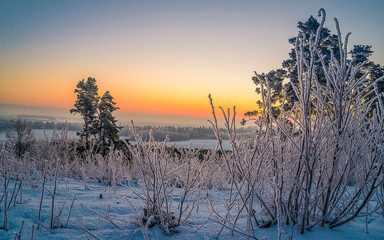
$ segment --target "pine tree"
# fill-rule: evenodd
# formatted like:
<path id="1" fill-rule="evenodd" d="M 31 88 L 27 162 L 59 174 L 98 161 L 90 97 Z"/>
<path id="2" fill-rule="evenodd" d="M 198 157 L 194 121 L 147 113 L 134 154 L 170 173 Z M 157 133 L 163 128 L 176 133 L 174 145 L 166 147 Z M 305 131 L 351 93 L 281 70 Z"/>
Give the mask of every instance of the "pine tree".
<path id="1" fill-rule="evenodd" d="M 77 99 L 74 105 L 76 107 L 69 112 L 74 114 L 79 113 L 82 117 L 84 121 L 83 129 L 80 134 L 81 139 L 85 140 L 86 146 L 89 146 L 90 137 L 97 132 L 97 121 L 98 105 L 100 98 L 98 94 L 98 87 L 95 78 L 88 77 L 87 81 L 83 80 L 79 81 L 74 92 L 77 93 Z"/>
<path id="2" fill-rule="evenodd" d="M 114 105 L 116 105 L 116 104 L 113 100 L 114 98 L 110 95 L 109 91 L 106 91 L 104 95 L 102 97 L 100 102 L 98 106 L 99 114 L 98 126 L 99 140 L 103 145 L 114 143 L 116 143 L 119 139 L 118 133 L 122 127 L 117 126 L 117 120 L 115 120 L 115 118 L 112 114 L 115 110 L 120 109 Z"/>

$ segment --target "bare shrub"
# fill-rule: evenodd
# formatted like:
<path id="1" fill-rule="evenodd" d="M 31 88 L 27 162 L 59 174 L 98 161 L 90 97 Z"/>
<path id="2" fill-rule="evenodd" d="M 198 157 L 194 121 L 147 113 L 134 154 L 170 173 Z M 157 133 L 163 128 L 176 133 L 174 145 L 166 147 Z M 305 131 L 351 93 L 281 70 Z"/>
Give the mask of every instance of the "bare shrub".
<path id="1" fill-rule="evenodd" d="M 125 156 L 122 151 L 115 149 L 113 145 L 111 145 L 108 154 L 104 157 L 100 154 L 94 154 L 94 166 L 92 167 L 94 170 L 93 175 L 97 178 L 99 182 L 105 183 L 108 187 L 112 187 L 113 193 L 116 194 L 116 185 L 122 185 L 122 182 L 127 179 L 127 177 L 129 174 L 129 166 Z"/>
<path id="2" fill-rule="evenodd" d="M 142 226 L 147 226 L 151 227 L 156 224 L 163 230 L 164 234 L 169 235 L 179 231 L 175 228 L 184 223 L 187 219 L 191 217 L 192 210 L 197 207 L 200 191 L 203 181 L 201 173 L 206 164 L 202 163 L 199 159 L 199 150 L 185 149 L 178 147 L 167 147 L 167 140 L 160 142 L 156 142 L 151 133 L 148 142 L 144 142 L 132 127 L 131 132 L 135 136 L 136 145 L 127 145 L 133 156 L 132 163 L 132 172 L 137 170 L 136 180 L 141 186 L 141 190 L 133 189 L 134 193 L 143 200 L 143 206 L 141 218 L 143 222 Z M 148 226 L 147 222 L 151 222 Z"/>
<path id="3" fill-rule="evenodd" d="M 9 217 L 8 212 L 9 208 L 16 205 L 18 198 L 21 205 L 23 201 L 23 183 L 27 178 L 31 169 L 31 165 L 29 162 L 29 154 L 25 153 L 22 157 L 16 157 L 14 149 L 10 148 L 5 144 L 0 143 L 0 168 L 1 184 L 3 187 L 3 193 L 0 200 L 0 204 L 4 204 L 0 208 L 0 212 L 4 210 L 3 217 L 3 225 L 1 228 L 8 231 L 8 221 Z M 10 185 L 12 183 L 13 187 Z"/>

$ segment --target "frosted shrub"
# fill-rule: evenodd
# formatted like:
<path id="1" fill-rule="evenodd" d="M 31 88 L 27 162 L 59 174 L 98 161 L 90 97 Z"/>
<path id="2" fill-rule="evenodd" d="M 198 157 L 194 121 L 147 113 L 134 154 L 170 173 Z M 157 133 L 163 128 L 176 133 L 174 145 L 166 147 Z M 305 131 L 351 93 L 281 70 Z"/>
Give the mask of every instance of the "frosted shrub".
<path id="1" fill-rule="evenodd" d="M 15 154 L 14 150 L 5 144 L 0 143 L 0 183 L 2 187 L 2 194 L 0 200 L 0 212 L 2 212 L 3 219 L 3 223 L 0 228 L 8 231 L 8 221 L 9 217 L 8 214 L 8 210 L 17 203 L 22 204 L 23 202 L 23 183 L 29 180 L 28 177 L 30 174 L 32 168 L 32 164 L 30 162 L 30 156 L 27 152 L 20 157 Z"/>
<path id="2" fill-rule="evenodd" d="M 231 117 L 230 109 L 226 112 L 220 107 L 222 113 L 224 117 L 226 130 L 227 130 L 229 142 L 231 145 L 231 151 L 225 151 L 223 144 L 223 137 L 224 133 L 221 132 L 218 124 L 212 98 L 209 96 L 212 112 L 214 119 L 211 123 L 218 141 L 218 146 L 221 154 L 216 155 L 220 157 L 222 163 L 227 169 L 229 180 L 229 196 L 224 197 L 225 207 L 225 211 L 219 211 L 212 203 L 214 199 L 210 200 L 212 210 L 214 214 L 210 219 L 222 225 L 222 227 L 217 234 L 218 238 L 224 228 L 230 229 L 232 233 L 237 232 L 242 234 L 249 238 L 256 238 L 253 232 L 255 226 L 254 221 L 257 225 L 262 224 L 271 224 L 271 221 L 267 221 L 267 218 L 274 219 L 271 206 L 262 195 L 262 193 L 270 193 L 269 189 L 271 189 L 270 184 L 267 180 L 268 174 L 267 156 L 266 153 L 271 144 L 270 133 L 264 131 L 259 131 L 253 138 L 247 139 L 238 139 L 236 131 L 236 112 L 234 107 Z M 256 208 L 257 199 L 261 205 L 263 213 L 267 214 L 266 219 L 257 219 Z M 245 229 L 239 228 L 239 222 L 246 220 Z M 260 129 L 266 129 L 262 125 Z"/>
<path id="3" fill-rule="evenodd" d="M 0 203 L 3 203 L 1 207 L 3 211 L 3 222 L 1 226 L 1 228 L 8 232 L 8 208 L 9 188 L 10 175 L 12 172 L 12 167 L 13 155 L 8 151 L 6 151 L 6 147 L 5 144 L 1 144 L 0 147 L 1 147 L 0 152 L 0 165 L 1 181 L 3 189 L 3 192 Z"/>
<path id="4" fill-rule="evenodd" d="M 129 174 L 129 169 L 128 162 L 124 154 L 119 150 L 115 149 L 113 145 L 111 145 L 108 154 L 104 157 L 100 154 L 94 154 L 94 163 L 92 167 L 94 170 L 94 177 L 98 179 L 99 182 L 105 183 L 108 187 L 112 187 L 114 194 L 116 193 L 116 186 L 122 184 L 122 181 L 126 179 Z"/>
<path id="5" fill-rule="evenodd" d="M 378 92 L 376 84 L 384 78 L 371 82 L 366 79 L 367 74 L 361 76 L 357 74 L 366 63 L 355 63 L 356 59 L 349 59 L 347 50 L 348 34 L 343 43 L 337 20 L 335 19 L 339 46 L 339 56 L 331 49 L 331 56 L 324 56 L 319 46 L 320 33 L 325 21 L 325 12 L 322 8 L 318 13 L 322 18 L 318 31 L 307 37 L 301 32 L 296 39 L 295 52 L 297 67 L 297 84 L 291 83 L 292 90 L 297 97 L 297 101 L 287 109 L 288 100 L 285 96 L 280 107 L 271 101 L 275 90 L 273 75 L 255 73 L 253 80 L 261 89 L 261 107 L 256 124 L 255 136 L 248 140 L 241 140 L 236 136 L 235 112 L 221 110 L 225 120 L 225 125 L 232 148 L 231 152 L 222 154 L 221 158 L 230 174 L 230 193 L 226 204 L 227 208 L 225 213 L 220 213 L 213 207 L 216 217 L 211 219 L 234 232 L 239 232 L 250 238 L 254 238 L 253 232 L 254 226 L 266 227 L 278 224 L 279 238 L 289 235 L 285 227 L 299 225 L 301 233 L 315 226 L 329 224 L 330 229 L 344 224 L 359 216 L 365 216 L 372 213 L 367 206 L 372 197 L 380 194 L 379 189 L 383 182 L 383 155 L 377 146 L 382 146 L 384 137 L 382 95 Z M 214 120 L 212 124 L 221 149 L 224 135 L 219 131 L 214 106 L 210 97 Z M 244 216 L 247 222 L 246 229 L 239 229 L 238 220 Z M 321 71 L 325 75 L 325 85 L 319 82 L 318 75 Z M 382 202 L 371 208 L 378 210 L 382 207 Z"/>
<path id="6" fill-rule="evenodd" d="M 45 168 L 47 168 L 47 177 L 52 180 L 53 178 L 57 163 L 59 167 L 58 170 L 58 176 L 65 179 L 69 178 L 73 178 L 77 177 L 76 175 L 78 160 L 77 152 L 76 151 L 77 145 L 74 139 L 71 139 L 68 135 L 68 130 L 65 126 L 62 130 L 54 130 L 51 135 L 47 135 L 44 130 L 44 139 L 40 140 L 36 140 L 33 150 L 29 156 L 29 160 L 33 165 L 35 169 L 34 170 L 33 175 L 42 177 Z"/>
<path id="7" fill-rule="evenodd" d="M 203 181 L 204 181 L 203 186 L 209 190 L 218 189 L 216 190 L 222 191 L 227 190 L 229 186 L 230 178 L 227 170 L 224 165 L 223 167 L 222 160 L 217 154 L 211 153 L 209 153 L 213 155 L 212 160 L 208 163 L 207 167 L 204 168 L 202 173 Z M 208 159 L 203 159 L 204 162 L 208 161 Z M 212 151 L 215 152 L 216 148 Z"/>
<path id="8" fill-rule="evenodd" d="M 177 231 L 176 227 L 184 223 L 191 215 L 192 210 L 197 206 L 200 190 L 202 183 L 201 172 L 205 165 L 200 163 L 198 156 L 199 150 L 195 150 L 179 148 L 170 148 L 166 146 L 167 140 L 160 142 L 156 142 L 151 133 L 148 142 L 144 142 L 132 127 L 131 132 L 135 136 L 136 145 L 127 145 L 132 154 L 132 171 L 137 171 L 137 181 L 141 186 L 141 190 L 133 189 L 134 193 L 143 200 L 142 221 L 142 226 L 147 226 L 151 227 L 156 224 L 163 230 L 164 234 L 169 235 Z"/>

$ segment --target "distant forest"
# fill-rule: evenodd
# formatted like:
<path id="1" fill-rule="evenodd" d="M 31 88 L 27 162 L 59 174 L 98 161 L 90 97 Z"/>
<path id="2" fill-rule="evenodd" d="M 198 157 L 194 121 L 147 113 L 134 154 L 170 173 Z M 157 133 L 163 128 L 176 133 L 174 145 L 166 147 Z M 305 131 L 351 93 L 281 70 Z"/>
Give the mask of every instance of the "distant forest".
<path id="1" fill-rule="evenodd" d="M 151 129 L 154 139 L 157 141 L 164 141 L 167 135 L 170 141 L 180 141 L 194 139 L 216 139 L 213 129 L 210 127 L 189 127 L 161 126 L 154 127 L 152 126 L 143 126 L 141 127 L 136 127 L 136 132 L 141 135 L 144 139 L 148 139 Z M 242 128 L 237 129 L 237 133 L 239 136 L 250 137 L 255 128 L 251 127 L 245 127 L 247 128 L 242 127 Z M 128 127 L 124 127 L 120 132 L 120 136 L 125 137 L 130 136 Z M 225 128 L 219 130 L 223 132 L 223 133 L 227 133 Z M 226 135 L 224 139 L 227 139 Z"/>
<path id="2" fill-rule="evenodd" d="M 141 135 L 145 139 L 149 139 L 149 135 L 151 130 L 154 138 L 157 141 L 164 141 L 167 135 L 170 141 L 180 141 L 194 139 L 216 139 L 213 129 L 210 127 L 194 127 L 156 126 L 151 126 L 148 125 L 144 126 L 136 126 L 135 128 L 137 133 Z M 69 123 L 49 121 L 27 121 L 33 129 L 56 129 L 60 130 L 66 127 L 70 131 L 81 131 L 83 126 L 79 123 Z M 13 129 L 12 125 L 13 119 L 0 118 L 0 131 L 5 131 Z M 238 128 L 237 133 L 241 136 L 248 137 L 253 133 L 254 127 Z M 129 129 L 126 125 L 121 130 L 119 134 L 122 138 L 126 139 L 133 140 L 132 134 L 130 134 Z M 226 132 L 225 128 L 220 130 L 225 133 Z"/>
<path id="3" fill-rule="evenodd" d="M 45 121 L 28 121 L 27 119 L 28 124 L 33 128 L 31 129 L 56 129 L 61 130 L 66 127 L 70 131 L 81 131 L 82 127 L 82 125 L 78 123 L 67 123 L 63 122 Z M 4 118 L 0 119 L 0 131 L 5 131 L 13 129 L 12 122 L 16 119 L 7 119 Z"/>

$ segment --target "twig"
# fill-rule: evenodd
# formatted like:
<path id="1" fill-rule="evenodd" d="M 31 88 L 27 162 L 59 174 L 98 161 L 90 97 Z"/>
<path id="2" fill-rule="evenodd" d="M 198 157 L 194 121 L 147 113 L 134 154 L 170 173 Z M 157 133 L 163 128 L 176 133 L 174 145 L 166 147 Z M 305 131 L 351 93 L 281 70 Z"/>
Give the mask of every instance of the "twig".
<path id="1" fill-rule="evenodd" d="M 54 217 L 54 220 L 57 224 L 58 227 L 59 222 L 62 229 L 64 227 L 62 221 L 61 222 L 60 218 L 63 212 L 65 204 L 66 204 L 66 202 L 65 200 L 62 206 L 59 210 L 59 214 L 58 212 L 57 216 Z"/>
<path id="2" fill-rule="evenodd" d="M 254 239 L 258 240 L 259 239 L 254 236 L 239 229 L 235 229 L 237 228 L 235 226 L 231 227 L 219 221 L 212 218 L 208 218 L 211 220 L 222 225 L 222 226 L 231 230 L 232 231 L 234 231 L 244 235 L 253 239 Z M 228 223 L 230 223 L 229 221 Z"/>
<path id="3" fill-rule="evenodd" d="M 100 240 L 100 238 L 99 238 L 85 228 L 81 226 L 76 224 L 76 226 L 80 227 L 79 228 L 93 237 L 98 240 Z"/>
<path id="4" fill-rule="evenodd" d="M 52 234 L 54 234 L 54 232 L 52 231 L 47 227 L 42 224 L 41 221 L 40 221 L 30 214 L 28 215 L 35 220 L 35 222 L 36 220 L 38 224 L 43 227 L 47 230 Z"/>
<path id="5" fill-rule="evenodd" d="M 4 192 L 5 197 L 4 208 L 4 222 L 3 229 L 6 231 L 8 231 L 8 214 L 7 203 L 8 193 L 8 189 L 5 189 L 5 194 Z"/>
<path id="6" fill-rule="evenodd" d="M 21 240 L 21 233 L 24 225 L 24 221 L 23 219 L 19 230 L 16 234 L 15 232 L 15 239 Z"/>
<path id="7" fill-rule="evenodd" d="M 8 205 L 7 210 L 9 209 L 12 203 L 14 196 L 15 198 L 16 188 L 18 184 L 17 185 L 18 181 L 18 178 L 17 178 L 14 184 L 14 186 L 10 200 Z"/>
<path id="8" fill-rule="evenodd" d="M 67 228 L 71 213 L 75 199 L 77 195 L 77 194 L 76 192 L 72 200 L 70 208 L 68 215 L 67 222 L 66 220 L 65 228 Z"/>
<path id="9" fill-rule="evenodd" d="M 54 225 L 54 209 L 55 201 L 55 197 L 57 193 L 57 187 L 58 171 L 58 166 L 59 164 L 57 159 L 56 162 L 56 168 L 55 175 L 54 186 L 53 193 L 51 193 L 52 200 L 51 201 L 51 212 L 50 223 L 50 227 L 52 230 L 55 226 Z"/>
<path id="10" fill-rule="evenodd" d="M 91 208 L 88 206 L 82 203 L 81 206 L 82 206 L 95 213 L 101 217 L 107 220 L 116 227 L 120 230 L 125 230 L 119 226 L 115 223 L 113 222 L 111 218 L 104 216 Z"/>
<path id="11" fill-rule="evenodd" d="M 42 202 L 43 202 L 45 187 L 46 178 L 47 170 L 47 166 L 45 165 L 43 180 L 42 189 L 40 202 L 39 207 L 38 218 L 38 222 L 40 222 L 41 216 Z M 40 224 L 39 223 L 37 229 L 41 228 L 40 227 Z"/>
<path id="12" fill-rule="evenodd" d="M 29 240 L 33 240 L 34 238 L 34 231 L 35 225 L 32 225 L 31 235 L 31 239 Z"/>

